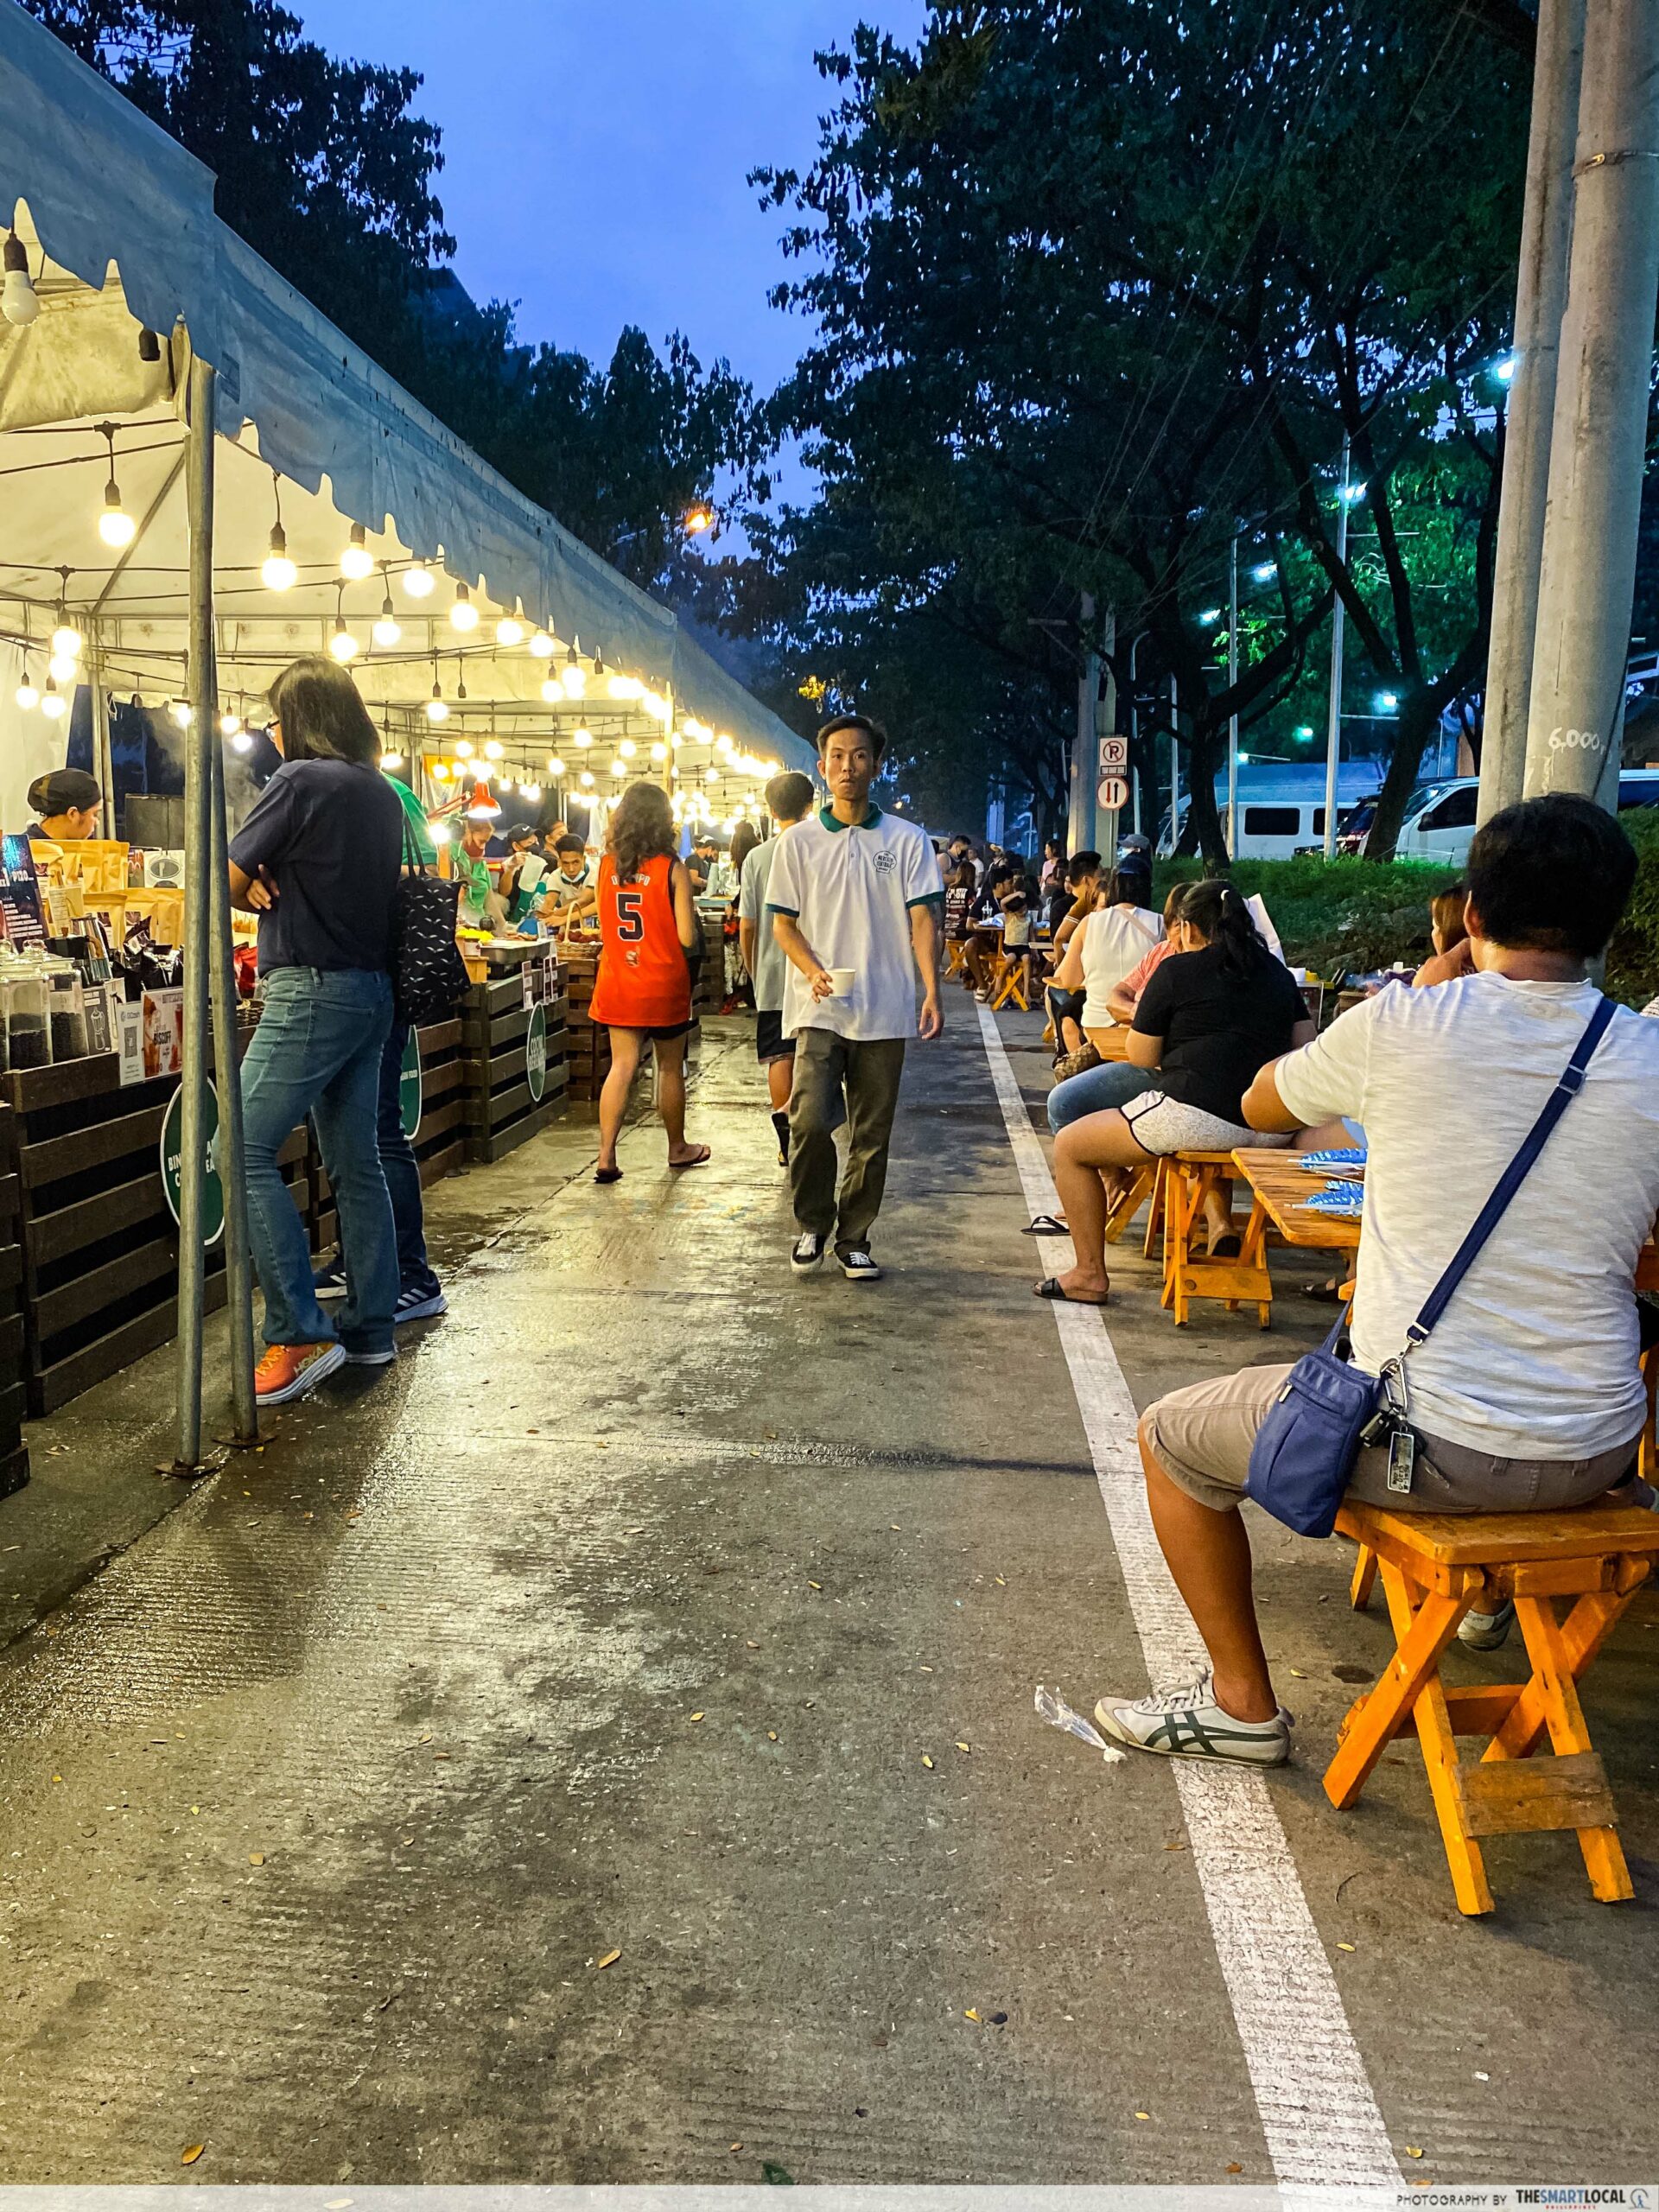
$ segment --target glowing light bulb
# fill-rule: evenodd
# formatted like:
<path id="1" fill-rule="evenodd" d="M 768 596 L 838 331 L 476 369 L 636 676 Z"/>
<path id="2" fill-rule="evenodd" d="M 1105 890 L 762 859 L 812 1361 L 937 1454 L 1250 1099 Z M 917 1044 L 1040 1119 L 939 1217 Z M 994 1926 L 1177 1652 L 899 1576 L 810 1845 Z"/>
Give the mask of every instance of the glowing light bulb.
<path id="1" fill-rule="evenodd" d="M 54 652 L 50 658 L 48 664 L 49 672 L 55 682 L 60 684 L 74 682 L 77 678 L 79 664 L 75 658 L 68 653 Z"/>
<path id="2" fill-rule="evenodd" d="M 704 781 L 711 784 L 718 780 L 718 771 L 712 766 L 704 772 Z"/>
<path id="3" fill-rule="evenodd" d="M 625 759 L 632 759 L 637 754 L 638 749 L 636 742 L 629 738 L 624 738 L 620 742 L 617 749 L 620 755 Z"/>
<path id="4" fill-rule="evenodd" d="M 286 537 L 283 527 L 279 522 L 273 526 L 270 537 L 268 555 L 262 567 L 262 579 L 268 588 L 276 592 L 289 590 L 297 580 L 297 566 L 288 556 Z"/>
<path id="5" fill-rule="evenodd" d="M 448 764 L 442 760 L 439 760 L 432 765 L 430 772 L 434 780 L 440 783 L 449 781 L 451 772 Z"/>
<path id="6" fill-rule="evenodd" d="M 359 641 L 347 627 L 343 614 L 337 614 L 334 629 L 329 641 L 329 650 L 335 660 L 343 664 L 353 659 L 359 652 Z"/>
<path id="7" fill-rule="evenodd" d="M 173 720 L 181 729 L 188 729 L 194 721 L 194 707 L 188 700 L 175 699 L 169 702 L 168 710 Z"/>
<path id="8" fill-rule="evenodd" d="M 585 728 L 579 727 L 573 732 L 572 741 L 578 748 L 584 749 L 590 747 L 594 742 L 591 732 Z"/>
<path id="9" fill-rule="evenodd" d="M 486 757 L 493 760 L 501 760 L 504 757 L 504 748 L 498 740 L 491 739 L 486 742 L 484 749 Z"/>
<path id="10" fill-rule="evenodd" d="M 477 627 L 479 619 L 477 608 L 471 601 L 468 588 L 465 583 L 458 582 L 455 588 L 455 598 L 450 611 L 449 619 L 452 627 L 461 632 L 470 632 Z"/>
<path id="11" fill-rule="evenodd" d="M 561 757 L 556 754 L 550 754 L 547 761 L 547 769 L 550 775 L 556 779 L 562 778 L 565 772 L 565 766 Z"/>
<path id="12" fill-rule="evenodd" d="M 380 757 L 380 765 L 383 769 L 394 769 L 403 765 L 403 755 L 396 751 L 385 751 Z"/>
<path id="13" fill-rule="evenodd" d="M 460 760 L 467 760 L 474 758 L 474 748 L 470 741 L 464 738 L 456 740 L 454 749 L 456 755 Z"/>
<path id="14" fill-rule="evenodd" d="M 625 675 L 613 673 L 608 677 L 607 687 L 610 697 L 620 700 L 637 700 L 642 696 L 645 688 L 639 679 Z"/>
<path id="15" fill-rule="evenodd" d="M 33 322 L 39 315 L 39 302 L 29 275 L 26 249 L 15 234 L 8 234 L 3 249 L 3 278 L 0 282 L 0 316 L 13 326 L 24 326 Z"/>
<path id="16" fill-rule="evenodd" d="M 722 733 L 715 738 L 714 747 L 716 753 L 723 756 L 731 753 L 734 749 L 734 741 L 729 734 Z"/>
<path id="17" fill-rule="evenodd" d="M 380 615 L 372 625 L 372 634 L 374 645 L 384 649 L 389 649 L 397 645 L 403 635 L 401 626 L 397 620 L 391 600 L 389 595 L 384 601 Z"/>
<path id="18" fill-rule="evenodd" d="M 427 719 L 432 723 L 441 723 L 448 718 L 449 712 L 448 705 L 442 697 L 439 685 L 435 682 L 433 690 L 424 709 Z"/>
<path id="19" fill-rule="evenodd" d="M 501 617 L 495 625 L 495 635 L 498 644 L 508 647 L 516 646 L 523 641 L 526 633 L 523 624 L 515 615 L 508 614 Z"/>
<path id="20" fill-rule="evenodd" d="M 435 579 L 431 570 L 424 561 L 417 561 L 402 573 L 402 586 L 405 595 L 412 599 L 423 599 L 431 595 L 435 588 Z"/>
<path id="21" fill-rule="evenodd" d="M 83 633 L 65 616 L 52 633 L 51 645 L 54 654 L 78 659 L 84 645 Z"/>
<path id="22" fill-rule="evenodd" d="M 580 772 L 579 783 L 585 788 L 592 788 L 594 784 L 594 778 L 593 772 L 586 768 Z"/>
<path id="23" fill-rule="evenodd" d="M 339 565 L 341 575 L 347 580 L 360 581 L 369 576 L 373 571 L 373 559 L 366 546 L 366 535 L 364 524 L 352 524 L 348 543 L 340 554 Z"/>
<path id="24" fill-rule="evenodd" d="M 568 652 L 561 678 L 566 696 L 574 699 L 583 697 L 587 685 L 587 672 L 581 661 L 574 641 Z"/>
<path id="25" fill-rule="evenodd" d="M 15 694 L 16 704 L 23 711 L 32 711 L 40 704 L 41 694 L 37 687 L 30 681 L 26 667 Z"/>
<path id="26" fill-rule="evenodd" d="M 554 640 L 544 628 L 537 627 L 529 639 L 529 651 L 532 656 L 539 659 L 549 659 L 555 651 Z"/>
<path id="27" fill-rule="evenodd" d="M 550 704 L 561 701 L 564 696 L 563 686 L 556 676 L 550 675 L 541 683 L 540 690 L 543 700 Z"/>
<path id="28" fill-rule="evenodd" d="M 435 845 L 442 845 L 451 842 L 451 832 L 448 824 L 441 822 L 429 823 L 429 833 Z"/>
<path id="29" fill-rule="evenodd" d="M 521 794 L 532 803 L 539 802 L 543 796 L 542 786 L 534 783 L 520 785 Z"/>
<path id="30" fill-rule="evenodd" d="M 659 764 L 668 760 L 670 749 L 666 743 L 660 740 L 652 743 L 650 748 L 650 757 L 652 761 Z"/>
<path id="31" fill-rule="evenodd" d="M 243 723 L 241 716 L 232 712 L 226 712 L 219 717 L 219 728 L 222 736 L 232 739 L 243 731 Z"/>
<path id="32" fill-rule="evenodd" d="M 104 543 L 113 549 L 124 548 L 132 543 L 137 533 L 137 522 L 124 509 L 119 487 L 112 474 L 106 486 L 104 508 L 99 518 L 99 533 Z"/>
<path id="33" fill-rule="evenodd" d="M 232 734 L 230 741 L 232 749 L 239 754 L 245 754 L 251 751 L 254 741 L 251 734 L 245 730 L 240 728 Z"/>

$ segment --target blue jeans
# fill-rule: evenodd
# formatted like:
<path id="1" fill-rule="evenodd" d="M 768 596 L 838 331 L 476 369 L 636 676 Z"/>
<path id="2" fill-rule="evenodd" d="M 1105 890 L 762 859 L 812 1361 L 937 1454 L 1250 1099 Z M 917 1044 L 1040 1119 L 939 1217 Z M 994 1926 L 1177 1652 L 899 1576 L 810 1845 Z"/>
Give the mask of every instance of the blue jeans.
<path id="1" fill-rule="evenodd" d="M 410 1033 L 409 1026 L 393 1020 L 380 1060 L 377 1130 L 378 1154 L 391 1205 L 402 1292 L 416 1291 L 423 1298 L 437 1294 L 442 1287 L 428 1260 L 423 1235 L 423 1209 L 418 1163 L 403 1126 L 400 1091 L 402 1065 Z"/>
<path id="2" fill-rule="evenodd" d="M 1086 1116 L 1119 1107 L 1157 1086 L 1156 1072 L 1119 1063 L 1107 1062 L 1060 1082 L 1048 1095 L 1047 1111 L 1051 1132 L 1057 1135 L 1062 1128 Z"/>
<path id="3" fill-rule="evenodd" d="M 381 1061 L 392 1018 L 391 980 L 382 972 L 289 968 L 274 970 L 262 982 L 262 1014 L 241 1068 L 250 1233 L 254 1263 L 265 1302 L 264 1335 L 270 1344 L 308 1344 L 339 1338 L 351 1353 L 390 1351 L 399 1285 L 394 1220 L 376 1137 Z M 335 1327 L 316 1300 L 305 1232 L 276 1163 L 276 1154 L 308 1113 L 312 1115 L 338 1207 L 349 1289 Z"/>

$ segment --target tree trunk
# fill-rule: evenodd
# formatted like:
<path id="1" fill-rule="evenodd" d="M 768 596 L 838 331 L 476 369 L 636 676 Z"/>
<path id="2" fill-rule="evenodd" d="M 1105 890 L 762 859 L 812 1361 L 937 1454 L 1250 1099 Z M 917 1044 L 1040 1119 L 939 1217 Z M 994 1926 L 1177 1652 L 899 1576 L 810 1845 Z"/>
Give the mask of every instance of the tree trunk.
<path id="1" fill-rule="evenodd" d="M 1220 728 L 1200 721 L 1195 723 L 1190 748 L 1188 833 L 1182 843 L 1183 851 L 1200 851 L 1211 870 L 1225 871 L 1231 862 L 1215 795 L 1215 779 L 1221 758 L 1222 740 Z"/>
<path id="2" fill-rule="evenodd" d="M 1426 688 L 1419 687 L 1402 696 L 1396 736 L 1364 851 L 1366 860 L 1383 861 L 1392 859 L 1409 798 L 1416 783 L 1423 752 L 1440 720 L 1433 699 Z"/>

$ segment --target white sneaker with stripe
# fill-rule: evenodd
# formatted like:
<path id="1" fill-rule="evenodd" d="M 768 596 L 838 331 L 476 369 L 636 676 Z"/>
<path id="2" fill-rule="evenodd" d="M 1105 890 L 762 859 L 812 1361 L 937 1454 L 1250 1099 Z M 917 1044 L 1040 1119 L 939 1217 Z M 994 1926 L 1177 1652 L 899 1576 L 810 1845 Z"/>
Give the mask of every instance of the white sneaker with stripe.
<path id="1" fill-rule="evenodd" d="M 1281 1707 L 1268 1722 L 1238 1720 L 1214 1701 L 1211 1675 L 1206 1671 L 1195 1682 L 1167 1694 L 1155 1694 L 1126 1704 L 1103 1698 L 1095 1707 L 1095 1720 L 1104 1734 L 1117 1744 L 1163 1756 L 1260 1765 L 1282 1764 L 1289 1757 L 1292 1719 Z"/>

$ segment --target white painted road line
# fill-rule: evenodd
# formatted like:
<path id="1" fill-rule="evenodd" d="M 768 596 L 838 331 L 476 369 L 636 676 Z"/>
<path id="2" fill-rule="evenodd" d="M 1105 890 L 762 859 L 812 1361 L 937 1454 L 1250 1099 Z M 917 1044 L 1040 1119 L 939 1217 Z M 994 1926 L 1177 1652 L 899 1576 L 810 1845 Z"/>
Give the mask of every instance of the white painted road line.
<path id="1" fill-rule="evenodd" d="M 1306 2190 L 1398 2190 L 1401 2174 L 1266 1781 L 1249 1771 L 1171 1760 L 1225 1985 L 1233 2010 L 1272 2164 L 1282 2186 Z M 1160 1687 L 1189 1677 L 1204 1658 L 1201 1641 L 1161 1556 L 1151 1523 L 1136 1440 L 1137 1413 L 1101 1313 L 1060 1302 L 1052 1306 L 1150 1678 Z M 1057 1192 L 992 1014 L 977 1009 L 992 1076 L 1030 1213 L 1058 1211 Z M 1045 1259 L 1067 1249 L 1058 1240 L 1047 1241 Z"/>

